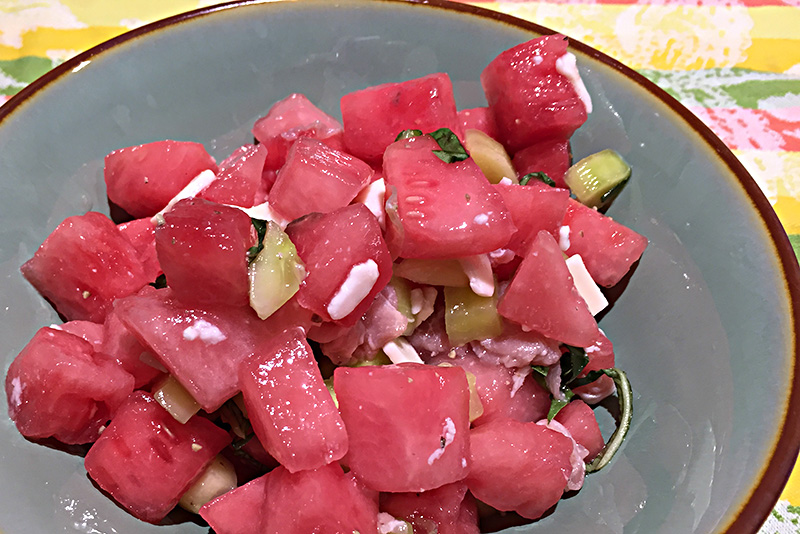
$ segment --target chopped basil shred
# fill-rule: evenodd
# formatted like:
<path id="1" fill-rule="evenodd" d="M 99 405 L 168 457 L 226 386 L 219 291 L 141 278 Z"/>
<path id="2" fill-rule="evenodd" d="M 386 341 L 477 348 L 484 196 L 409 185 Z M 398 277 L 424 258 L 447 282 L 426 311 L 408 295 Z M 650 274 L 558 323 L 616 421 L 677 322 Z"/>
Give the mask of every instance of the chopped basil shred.
<path id="1" fill-rule="evenodd" d="M 408 129 L 400 132 L 396 137 L 395 141 L 399 141 L 401 140 L 419 136 L 423 135 L 423 132 L 421 130 L 413 129 Z"/>
<path id="2" fill-rule="evenodd" d="M 519 180 L 520 185 L 526 185 L 532 180 L 537 180 L 542 182 L 549 186 L 553 187 L 557 186 L 556 185 L 555 181 L 551 178 L 544 172 L 533 172 L 525 175 Z"/>
<path id="3" fill-rule="evenodd" d="M 261 251 L 263 248 L 263 241 L 266 233 L 268 221 L 252 218 L 250 219 L 257 232 L 257 244 L 254 246 L 249 248 L 247 254 L 248 263 L 252 263 Z"/>
<path id="4" fill-rule="evenodd" d="M 622 370 L 615 368 L 603 370 L 603 373 L 612 378 L 616 385 L 620 408 L 620 415 L 617 428 L 612 435 L 598 456 L 586 466 L 586 472 L 590 473 L 598 471 L 607 465 L 612 459 L 621 446 L 631 426 L 632 414 L 632 389 L 626 375 Z"/>
<path id="5" fill-rule="evenodd" d="M 442 150 L 434 150 L 433 153 L 446 163 L 453 163 L 466 160 L 470 157 L 454 132 L 448 128 L 442 128 L 430 133 Z"/>
<path id="6" fill-rule="evenodd" d="M 164 273 L 161 273 L 155 280 L 155 281 L 149 284 L 157 289 L 163 289 L 167 287 L 167 281 L 166 277 Z"/>
<path id="7" fill-rule="evenodd" d="M 562 387 L 568 386 L 578 377 L 589 362 L 588 356 L 583 348 L 566 345 L 567 351 L 562 356 L 560 361 L 561 371 L 561 381 Z"/>

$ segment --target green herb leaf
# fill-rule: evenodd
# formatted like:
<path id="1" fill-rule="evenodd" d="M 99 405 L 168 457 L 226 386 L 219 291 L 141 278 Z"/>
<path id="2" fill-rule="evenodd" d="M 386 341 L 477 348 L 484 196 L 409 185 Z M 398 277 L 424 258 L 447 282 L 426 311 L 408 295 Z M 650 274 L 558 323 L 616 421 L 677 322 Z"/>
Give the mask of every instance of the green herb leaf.
<path id="1" fill-rule="evenodd" d="M 525 175 L 519 180 L 520 185 L 526 185 L 532 180 L 537 180 L 542 182 L 551 187 L 556 187 L 555 181 L 551 178 L 544 172 L 533 172 Z"/>
<path id="2" fill-rule="evenodd" d="M 578 378 L 578 377 L 589 362 L 588 356 L 583 348 L 566 345 L 567 351 L 562 356 L 560 361 L 561 371 L 561 381 L 562 389 Z"/>
<path id="3" fill-rule="evenodd" d="M 268 221 L 252 218 L 250 219 L 257 232 L 257 244 L 249 248 L 247 254 L 248 263 L 252 263 L 263 248 L 263 240 L 267 229 Z"/>
<path id="4" fill-rule="evenodd" d="M 454 132 L 448 128 L 442 128 L 430 133 L 442 150 L 434 150 L 433 153 L 446 163 L 452 163 L 466 160 L 469 156 L 465 149 Z"/>
<path id="5" fill-rule="evenodd" d="M 532 370 L 542 376 L 546 377 L 548 373 L 549 368 L 546 366 L 532 365 Z"/>
<path id="6" fill-rule="evenodd" d="M 165 274 L 161 273 L 155 280 L 155 281 L 149 284 L 157 289 L 163 289 L 167 287 L 167 280 Z"/>
<path id="7" fill-rule="evenodd" d="M 620 412 L 618 426 L 608 441 L 599 455 L 590 463 L 586 465 L 586 473 L 596 472 L 606 466 L 613 458 L 616 453 L 620 448 L 631 426 L 633 408 L 632 405 L 632 389 L 629 380 L 624 372 L 615 368 L 602 370 L 607 375 L 613 379 L 617 390 L 617 396 L 619 400 Z"/>
<path id="8" fill-rule="evenodd" d="M 395 141 L 406 139 L 423 135 L 423 133 L 421 130 L 413 129 L 407 129 L 400 132 L 396 137 Z"/>
<path id="9" fill-rule="evenodd" d="M 552 421 L 559 411 L 565 407 L 572 399 L 575 395 L 572 391 L 568 390 L 564 391 L 565 396 L 565 400 L 554 399 L 556 398 L 551 398 L 551 405 L 547 417 L 548 422 Z"/>
<path id="10" fill-rule="evenodd" d="M 605 374 L 604 370 L 595 370 L 587 373 L 586 377 L 577 378 L 570 383 L 570 387 L 574 389 L 580 387 L 587 385 L 595 381 Z"/>

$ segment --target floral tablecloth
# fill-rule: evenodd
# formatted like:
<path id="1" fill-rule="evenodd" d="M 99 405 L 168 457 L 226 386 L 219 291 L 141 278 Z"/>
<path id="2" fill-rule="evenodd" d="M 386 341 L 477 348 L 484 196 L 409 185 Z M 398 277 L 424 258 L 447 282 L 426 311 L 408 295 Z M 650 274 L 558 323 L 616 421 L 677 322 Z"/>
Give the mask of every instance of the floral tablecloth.
<path id="1" fill-rule="evenodd" d="M 800 0 L 559 0 L 543 1 L 511 0 L 500 2 L 475 2 L 471 3 L 543 24 L 595 47 L 631 66 L 672 94 L 710 126 L 744 163 L 768 197 L 790 236 L 796 251 L 800 250 Z M 215 3 L 199 0 L 0 0 L 0 104 L 52 67 L 78 53 L 130 29 L 163 17 Z M 760 534 L 800 533 L 800 466 L 796 468 L 777 506 Z"/>

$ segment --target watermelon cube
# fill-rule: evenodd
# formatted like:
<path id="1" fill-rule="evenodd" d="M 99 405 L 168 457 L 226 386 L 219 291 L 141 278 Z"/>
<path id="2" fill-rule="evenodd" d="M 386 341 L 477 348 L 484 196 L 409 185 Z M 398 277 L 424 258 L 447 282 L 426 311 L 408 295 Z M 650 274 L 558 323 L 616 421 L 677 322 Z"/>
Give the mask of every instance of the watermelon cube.
<path id="1" fill-rule="evenodd" d="M 60 325 L 51 325 L 51 328 L 64 331 L 79 337 L 87 341 L 92 344 L 93 348 L 96 352 L 103 352 L 102 349 L 104 339 L 103 324 L 96 323 L 89 321 L 69 321 Z"/>
<path id="2" fill-rule="evenodd" d="M 467 497 L 467 488 L 465 482 L 454 482 L 426 492 L 400 493 L 385 493 L 380 496 L 380 509 L 397 518 L 401 518 L 411 523 L 415 533 L 434 532 L 438 534 L 479 534 L 478 519 L 474 500 Z"/>
<path id="3" fill-rule="evenodd" d="M 511 215 L 512 221 L 518 230 L 506 246 L 518 255 L 524 257 L 539 232 L 543 230 L 558 238 L 558 232 L 565 214 L 570 192 L 566 189 L 554 188 L 547 186 L 540 188 L 534 184 L 526 186 L 497 184 L 493 186 L 500 194 Z"/>
<path id="4" fill-rule="evenodd" d="M 460 132 L 466 132 L 467 129 L 476 129 L 483 132 L 493 139 L 499 139 L 499 135 L 494 118 L 488 107 L 476 107 L 478 108 L 467 109 L 458 111 L 457 115 L 460 125 Z"/>
<path id="5" fill-rule="evenodd" d="M 402 364 L 353 368 L 339 367 L 334 371 L 334 387 L 350 441 L 347 461 L 354 475 L 368 487 L 378 491 L 395 492 L 418 492 L 432 489 L 464 479 L 469 470 L 469 390 L 464 370 L 457 367 L 437 367 L 418 364 Z"/>
<path id="6" fill-rule="evenodd" d="M 157 213 L 195 177 L 206 169 L 216 172 L 217 168 L 215 161 L 200 143 L 166 140 L 115 150 L 106 156 L 104 174 L 109 200 L 135 218 L 151 217 Z"/>
<path id="7" fill-rule="evenodd" d="M 188 306 L 177 298 L 171 290 L 163 289 L 121 299 L 116 302 L 115 310 L 124 324 L 136 337 L 183 386 L 207 412 L 213 412 L 239 391 L 238 369 L 240 362 L 252 355 L 259 337 L 272 334 L 269 329 L 250 308 L 218 305 Z"/>
<path id="8" fill-rule="evenodd" d="M 294 93 L 273 105 L 265 116 L 256 121 L 252 130 L 253 135 L 266 149 L 265 169 L 276 170 L 283 166 L 290 147 L 298 139 L 308 137 L 319 140 L 337 149 L 343 148 L 342 139 L 342 126 L 338 121 L 318 108 L 304 94 Z"/>
<path id="9" fill-rule="evenodd" d="M 408 129 L 422 130 L 425 134 L 446 127 L 456 132 L 459 125 L 451 80 L 446 73 L 437 73 L 399 83 L 388 83 L 352 92 L 343 96 L 340 103 L 344 128 L 344 142 L 348 152 L 370 163 L 379 163 L 385 150 L 396 138 L 401 131 Z"/>
<path id="10" fill-rule="evenodd" d="M 263 532 L 262 524 L 263 511 L 266 501 L 266 490 L 268 486 L 268 480 L 272 475 L 268 473 L 216 498 L 202 506 L 199 511 L 200 516 L 205 519 L 216 534 L 252 534 L 258 532 Z"/>
<path id="11" fill-rule="evenodd" d="M 312 351 L 301 328 L 293 328 L 258 345 L 254 356 L 243 362 L 239 370 L 241 387 L 247 412 L 256 435 L 268 453 L 291 472 L 317 468 L 342 458 L 348 450 L 348 437 L 341 417 L 324 383 Z"/>
<path id="12" fill-rule="evenodd" d="M 102 428 L 120 404 L 133 389 L 133 378 L 112 360 L 104 355 L 95 353 L 92 345 L 80 337 L 57 329 L 45 327 L 39 330 L 10 365 L 6 376 L 5 389 L 10 415 L 22 435 L 35 439 L 51 437 L 68 444 L 90 443 L 97 439 Z"/>
<path id="13" fill-rule="evenodd" d="M 438 259 L 457 258 L 489 252 L 506 245 L 516 229 L 500 194 L 496 192 L 472 159 L 446 164 L 434 152 L 442 149 L 431 136 L 419 136 L 394 142 L 386 150 L 383 169 L 387 186 L 387 238 L 398 255 L 405 258 L 423 258 Z"/>
<path id="14" fill-rule="evenodd" d="M 156 227 L 155 236 L 158 258 L 166 276 L 169 287 L 184 301 L 194 303 L 215 303 L 245 306 L 249 301 L 249 285 L 247 255 L 248 249 L 257 243 L 257 235 L 249 216 L 241 210 L 196 198 L 182 200 L 164 215 L 165 223 Z"/>
<path id="15" fill-rule="evenodd" d="M 569 228 L 569 246 L 565 251 L 568 256 L 579 254 L 583 260 L 586 267 L 595 282 L 604 287 L 611 287 L 621 280 L 643 253 L 648 243 L 647 238 L 593 209 L 587 207 L 574 200 L 570 200 L 562 225 Z"/>
<path id="16" fill-rule="evenodd" d="M 320 141 L 310 138 L 301 138 L 293 144 L 270 192 L 269 201 L 271 206 L 288 220 L 293 220 L 312 212 L 327 213 L 348 205 L 365 185 L 369 183 L 374 173 L 368 164 L 348 154 L 330 147 Z"/>
<path id="17" fill-rule="evenodd" d="M 227 433 L 203 417 L 195 416 L 185 424 L 179 423 L 146 392 L 139 391 L 132 394 L 118 411 L 114 419 L 91 448 L 85 458 L 85 468 L 91 478 L 134 516 L 151 523 L 158 523 L 175 507 L 182 496 L 222 449 L 231 441 Z"/>
<path id="18" fill-rule="evenodd" d="M 86 320 L 102 324 L 114 300 L 134 293 L 152 281 L 145 270 L 133 245 L 121 235 L 112 221 L 100 213 L 89 212 L 84 215 L 69 217 L 56 228 L 38 249 L 32 258 L 22 265 L 21 270 L 24 277 L 46 298 L 53 304 L 60 314 L 71 320 Z"/>
<path id="19" fill-rule="evenodd" d="M 597 324 L 585 302 L 576 289 L 558 244 L 553 236 L 545 231 L 540 231 L 520 265 L 509 286 L 498 303 L 498 312 L 509 320 L 552 339 L 577 347 L 589 347 L 599 338 L 600 334 Z"/>
<path id="20" fill-rule="evenodd" d="M 558 188 L 567 188 L 564 177 L 571 163 L 571 151 L 568 139 L 548 139 L 522 149 L 513 156 L 513 163 L 520 178 L 530 173 L 543 172 L 556 183 Z"/>
<path id="21" fill-rule="evenodd" d="M 491 111 L 495 119 L 501 140 L 509 152 L 513 154 L 522 149 L 548 139 L 567 139 L 587 119 L 587 109 L 571 81 L 557 68 L 557 61 L 567 53 L 568 43 L 564 35 L 552 35 L 533 39 L 503 52 L 490 62 L 481 74 L 481 81 Z"/>
<path id="22" fill-rule="evenodd" d="M 350 476 L 346 475 L 338 464 L 332 463 L 314 470 L 306 470 L 293 473 L 282 467 L 277 468 L 269 474 L 268 488 L 266 492 L 267 500 L 264 510 L 264 528 L 261 532 L 287 534 L 332 534 L 373 533 L 377 532 L 377 504 Z"/>
<path id="23" fill-rule="evenodd" d="M 155 227 L 150 218 L 141 218 L 117 225 L 119 231 L 133 246 L 136 251 L 145 271 L 145 275 L 149 280 L 154 281 L 162 272 L 158 259 L 155 244 Z"/>
<path id="24" fill-rule="evenodd" d="M 588 456 L 584 460 L 588 462 L 594 459 L 602 450 L 605 445 L 605 441 L 603 437 L 593 411 L 589 405 L 579 399 L 574 399 L 559 411 L 555 416 L 555 420 L 563 425 L 569 432 L 573 439 L 580 445 L 586 448 L 589 452 Z"/>
<path id="25" fill-rule="evenodd" d="M 566 488 L 568 477 L 572 471 L 570 459 L 574 444 L 571 439 L 542 425 L 505 420 L 497 420 L 473 429 L 470 433 L 471 447 L 471 468 L 466 483 L 471 493 L 479 500 L 501 511 L 514 511 L 526 518 L 536 519 L 558 502 Z"/>
<path id="26" fill-rule="evenodd" d="M 139 389 L 151 383 L 157 378 L 162 375 L 162 371 L 145 362 L 142 358 L 155 360 L 155 356 L 150 353 L 148 348 L 142 345 L 137 338 L 120 319 L 118 310 L 114 308 L 107 316 L 103 326 L 103 342 L 99 351 L 116 359 L 123 369 L 134 377 L 134 388 Z"/>
<path id="27" fill-rule="evenodd" d="M 216 179 L 207 187 L 196 196 L 200 198 L 218 203 L 246 207 L 251 207 L 256 204 L 258 194 L 262 187 L 262 180 L 267 154 L 267 148 L 263 145 L 244 145 L 238 149 L 228 158 L 220 164 Z"/>
<path id="28" fill-rule="evenodd" d="M 326 214 L 311 214 L 290 224 L 286 230 L 306 268 L 307 274 L 296 295 L 297 302 L 326 321 L 335 320 L 346 326 L 354 325 L 371 304 L 374 298 L 388 282 L 392 273 L 392 262 L 379 225 L 374 215 L 362 204 L 356 203 Z"/>

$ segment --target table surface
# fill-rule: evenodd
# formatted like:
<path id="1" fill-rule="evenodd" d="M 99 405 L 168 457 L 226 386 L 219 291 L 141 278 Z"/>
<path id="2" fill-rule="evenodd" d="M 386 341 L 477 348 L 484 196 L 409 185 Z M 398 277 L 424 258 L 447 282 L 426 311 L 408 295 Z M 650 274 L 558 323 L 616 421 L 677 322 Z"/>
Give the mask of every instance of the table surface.
<path id="1" fill-rule="evenodd" d="M 783 224 L 797 253 L 800 248 L 800 0 L 562 0 L 542 1 L 512 0 L 501 2 L 469 2 L 542 24 L 601 50 L 633 68 L 670 93 L 701 118 L 732 150 L 758 182 Z M 215 3 L 195 0 L 0 0 L 0 104 L 45 72 L 74 55 L 123 32 L 155 20 Z M 780 501 L 759 534 L 800 534 L 800 469 L 797 465 Z"/>

